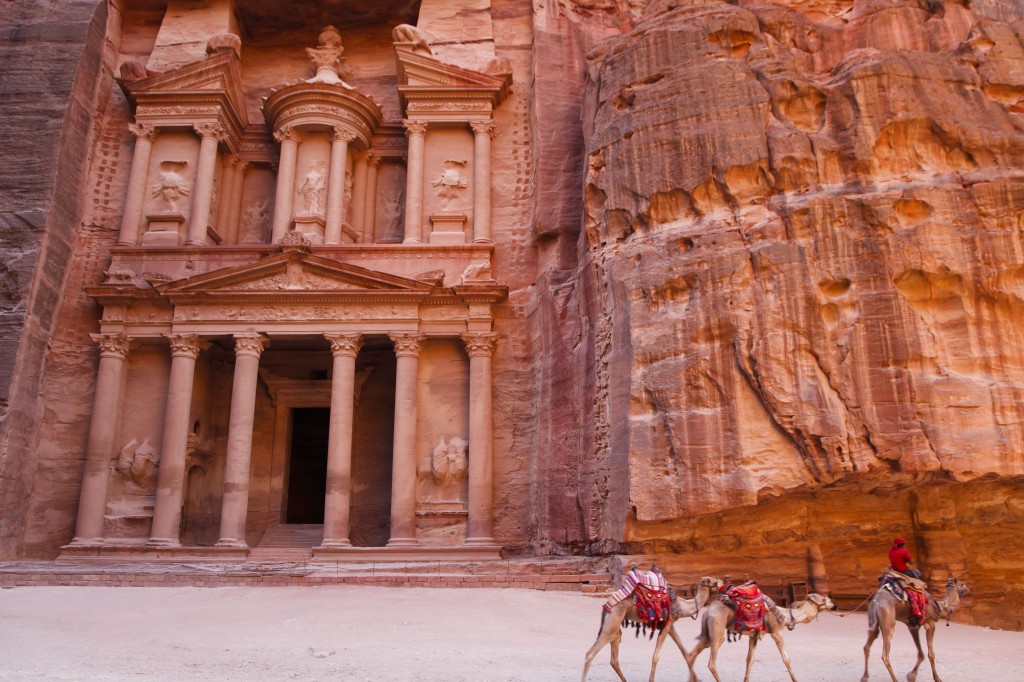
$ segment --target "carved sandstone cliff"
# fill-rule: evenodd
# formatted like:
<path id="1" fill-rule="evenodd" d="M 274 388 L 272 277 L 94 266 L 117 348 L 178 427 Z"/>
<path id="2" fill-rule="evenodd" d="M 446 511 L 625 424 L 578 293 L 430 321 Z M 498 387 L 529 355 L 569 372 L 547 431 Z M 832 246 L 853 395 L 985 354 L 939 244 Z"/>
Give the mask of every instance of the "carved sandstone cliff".
<path id="1" fill-rule="evenodd" d="M 759 2 L 658 2 L 650 4 L 630 34 L 604 42 L 589 54 L 584 112 L 587 164 L 585 183 L 585 260 L 597 271 L 599 305 L 611 328 L 608 343 L 595 340 L 597 383 L 630 388 L 598 396 L 610 433 L 596 451 L 628 452 L 629 513 L 621 540 L 641 552 L 684 552 L 686 565 L 743 552 L 803 559 L 807 543 L 819 543 L 835 589 L 848 591 L 881 571 L 888 535 L 913 528 L 934 575 L 969 571 L 985 593 L 1007 575 L 1019 575 L 1024 559 L 1000 532 L 1024 520 L 1024 327 L 1024 172 L 1024 122 L 1019 114 L 1024 88 L 1021 7 L 893 0 L 788 6 Z"/>

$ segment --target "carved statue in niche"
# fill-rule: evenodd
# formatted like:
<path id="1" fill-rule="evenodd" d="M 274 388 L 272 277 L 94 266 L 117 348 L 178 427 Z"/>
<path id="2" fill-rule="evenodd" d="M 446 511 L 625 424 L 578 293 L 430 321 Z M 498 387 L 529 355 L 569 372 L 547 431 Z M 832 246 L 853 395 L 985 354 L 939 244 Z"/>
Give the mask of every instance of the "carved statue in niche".
<path id="1" fill-rule="evenodd" d="M 152 196 L 157 199 L 163 204 L 162 209 L 167 213 L 181 213 L 180 201 L 190 194 L 190 188 L 178 170 L 187 166 L 188 161 L 167 161 L 160 162 L 160 171 L 158 177 L 158 183 L 152 186 Z"/>
<path id="2" fill-rule="evenodd" d="M 311 215 L 322 216 L 323 212 L 323 196 L 326 185 L 324 177 L 316 165 L 306 177 L 300 189 L 303 199 L 303 211 L 304 215 Z"/>
<path id="3" fill-rule="evenodd" d="M 136 438 L 132 438 L 121 449 L 115 464 L 115 470 L 126 480 L 141 488 L 149 488 L 155 483 L 158 464 L 155 450 L 146 437 L 140 444 Z"/>
<path id="4" fill-rule="evenodd" d="M 467 160 L 459 160 L 449 159 L 444 162 L 445 168 L 439 177 L 432 182 L 431 185 L 438 188 L 437 195 L 442 198 L 444 207 L 447 208 L 452 199 L 456 198 L 467 187 L 468 183 L 467 179 L 462 176 L 459 169 L 466 166 Z"/>
<path id="5" fill-rule="evenodd" d="M 457 436 L 451 438 L 446 444 L 442 437 L 431 453 L 431 476 L 437 487 L 437 501 L 445 501 L 454 502 L 461 501 L 461 482 L 465 477 L 468 466 L 467 450 L 468 442 Z"/>
<path id="6" fill-rule="evenodd" d="M 245 207 L 242 220 L 243 230 L 243 235 L 251 240 L 262 241 L 262 233 L 269 216 L 269 206 L 267 201 L 256 203 L 252 203 Z"/>
<path id="7" fill-rule="evenodd" d="M 350 221 L 352 212 L 353 183 L 354 179 L 351 173 L 346 172 L 344 186 L 344 194 L 345 210 L 346 214 L 345 218 L 346 222 Z"/>
<path id="8" fill-rule="evenodd" d="M 403 198 L 403 193 L 400 192 L 396 195 L 392 195 L 386 199 L 383 209 L 383 222 L 386 237 L 392 237 L 399 234 L 400 230 Z"/>

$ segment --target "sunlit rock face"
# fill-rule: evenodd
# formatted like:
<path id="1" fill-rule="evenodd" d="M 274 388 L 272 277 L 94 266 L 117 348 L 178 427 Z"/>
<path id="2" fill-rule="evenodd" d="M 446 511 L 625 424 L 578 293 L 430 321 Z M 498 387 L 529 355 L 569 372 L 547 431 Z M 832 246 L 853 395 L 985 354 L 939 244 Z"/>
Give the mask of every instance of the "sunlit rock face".
<path id="1" fill-rule="evenodd" d="M 935 578 L 966 571 L 977 578 L 1020 576 L 1021 557 L 978 550 L 979 535 L 1007 539 L 1008 528 L 1021 524 L 1024 424 L 1022 219 L 1024 135 L 1019 109 L 1024 83 L 1019 38 L 1020 6 L 907 2 L 764 3 L 651 2 L 628 35 L 604 41 L 589 53 L 584 109 L 587 167 L 583 190 L 586 258 L 595 270 L 600 311 L 609 321 L 610 342 L 596 345 L 597 384 L 630 386 L 605 396 L 609 436 L 596 450 L 628 451 L 629 514 L 622 540 L 648 552 L 683 552 L 683 564 L 752 552 L 789 555 L 802 563 L 806 541 L 819 542 L 836 591 L 845 592 L 883 570 L 890 535 L 915 532 Z M 991 503 L 992 528 L 975 527 Z M 849 575 L 851 554 L 864 555 Z"/>

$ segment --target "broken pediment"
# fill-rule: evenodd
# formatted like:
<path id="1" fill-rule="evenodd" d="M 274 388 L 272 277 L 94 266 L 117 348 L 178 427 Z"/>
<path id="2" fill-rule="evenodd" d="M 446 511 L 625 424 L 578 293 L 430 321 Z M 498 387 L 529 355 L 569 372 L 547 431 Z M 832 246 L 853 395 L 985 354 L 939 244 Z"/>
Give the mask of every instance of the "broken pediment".
<path id="1" fill-rule="evenodd" d="M 302 249 L 289 249 L 282 253 L 264 258 L 257 262 L 237 267 L 218 270 L 187 279 L 160 284 L 155 287 L 159 293 L 173 299 L 181 297 L 214 297 L 235 295 L 301 293 L 388 293 L 429 294 L 434 288 L 431 284 L 390 274 L 375 271 L 313 255 Z"/>
<path id="2" fill-rule="evenodd" d="M 496 108 L 508 95 L 512 81 L 511 73 L 485 73 L 468 69 L 441 61 L 413 42 L 395 42 L 395 49 L 398 78 L 398 87 L 403 110 L 407 110 L 411 102 L 430 100 L 435 103 L 447 99 L 466 101 L 472 100 L 489 105 L 490 109 Z"/>
<path id="3" fill-rule="evenodd" d="M 136 108 L 136 120 L 156 122 L 166 126 L 180 119 L 182 124 L 188 126 L 202 119 L 217 120 L 234 131 L 235 137 L 239 137 L 248 124 L 241 81 L 240 59 L 234 49 L 219 49 L 206 58 L 167 72 L 138 78 L 120 78 L 119 83 L 129 100 Z"/>

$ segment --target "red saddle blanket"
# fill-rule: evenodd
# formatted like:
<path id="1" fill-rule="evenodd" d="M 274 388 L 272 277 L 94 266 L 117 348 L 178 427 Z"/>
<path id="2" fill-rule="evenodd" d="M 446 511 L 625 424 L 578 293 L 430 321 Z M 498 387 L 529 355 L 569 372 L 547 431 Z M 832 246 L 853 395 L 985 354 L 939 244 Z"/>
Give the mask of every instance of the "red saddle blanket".
<path id="1" fill-rule="evenodd" d="M 925 592 L 912 589 L 897 576 L 887 575 L 884 578 L 883 586 L 887 589 L 899 600 L 908 602 L 910 611 L 907 624 L 911 627 L 918 627 L 925 622 L 929 599 L 929 595 Z"/>
<path id="2" fill-rule="evenodd" d="M 720 599 L 735 609 L 734 628 L 735 632 L 750 631 L 762 631 L 766 628 L 764 623 L 766 608 L 764 596 L 755 582 L 751 581 L 741 585 L 726 587 Z"/>
<path id="3" fill-rule="evenodd" d="M 641 584 L 636 587 L 634 594 L 634 603 L 639 621 L 645 628 L 662 629 L 670 618 L 671 601 L 668 591 L 656 590 Z"/>

